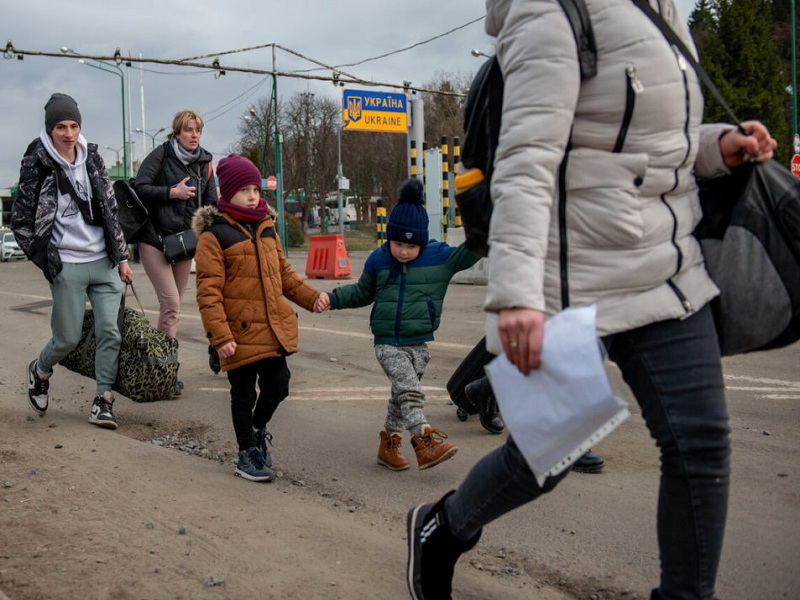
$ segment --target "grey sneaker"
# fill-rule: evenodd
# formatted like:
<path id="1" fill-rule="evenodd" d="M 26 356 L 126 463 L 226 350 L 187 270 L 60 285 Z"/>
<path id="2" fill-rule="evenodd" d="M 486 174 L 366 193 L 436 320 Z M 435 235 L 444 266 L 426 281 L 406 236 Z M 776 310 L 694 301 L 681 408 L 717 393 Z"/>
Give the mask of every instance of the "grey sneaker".
<path id="1" fill-rule="evenodd" d="M 112 411 L 112 407 L 115 399 L 112 393 L 108 391 L 101 396 L 96 396 L 92 404 L 89 420 L 89 422 L 104 428 L 113 429 L 117 429 L 117 425 Z"/>
<path id="2" fill-rule="evenodd" d="M 256 441 L 256 445 L 261 449 L 262 459 L 266 467 L 272 467 L 272 458 L 267 445 L 272 443 L 272 434 L 265 428 L 261 429 L 254 429 L 254 436 Z"/>
<path id="3" fill-rule="evenodd" d="M 49 378 L 41 378 L 36 369 L 36 358 L 29 363 L 27 371 L 28 379 L 28 392 L 30 404 L 40 415 L 44 415 L 48 407 L 49 401 Z"/>
<path id="4" fill-rule="evenodd" d="M 239 452 L 238 460 L 235 472 L 235 475 L 251 481 L 264 482 L 268 482 L 274 480 L 274 472 L 264 464 L 260 447 L 254 446 L 247 450 L 243 450 Z"/>

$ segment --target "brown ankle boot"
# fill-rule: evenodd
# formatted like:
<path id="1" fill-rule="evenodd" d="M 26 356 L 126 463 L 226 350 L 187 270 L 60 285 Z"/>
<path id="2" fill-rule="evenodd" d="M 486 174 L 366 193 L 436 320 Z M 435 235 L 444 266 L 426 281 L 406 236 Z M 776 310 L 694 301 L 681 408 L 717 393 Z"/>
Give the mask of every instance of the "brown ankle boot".
<path id="1" fill-rule="evenodd" d="M 389 434 L 385 431 L 380 431 L 380 443 L 377 461 L 380 464 L 392 470 L 398 471 L 408 469 L 409 467 L 409 461 L 400 453 L 400 449 L 402 441 L 402 436 L 398 433 Z"/>
<path id="2" fill-rule="evenodd" d="M 415 452 L 419 470 L 424 470 L 432 467 L 451 458 L 457 453 L 458 449 L 454 443 L 443 442 L 448 436 L 442 431 L 436 429 L 432 429 L 429 425 L 425 425 L 421 434 L 413 435 L 411 442 Z"/>

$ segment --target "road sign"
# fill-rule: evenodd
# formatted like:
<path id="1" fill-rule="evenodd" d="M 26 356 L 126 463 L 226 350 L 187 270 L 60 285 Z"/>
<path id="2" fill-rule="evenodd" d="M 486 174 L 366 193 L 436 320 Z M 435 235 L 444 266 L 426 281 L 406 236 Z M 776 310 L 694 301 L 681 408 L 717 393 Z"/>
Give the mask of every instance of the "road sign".
<path id="1" fill-rule="evenodd" d="M 800 178 L 800 154 L 795 154 L 791 160 L 791 171 L 795 176 Z"/>
<path id="2" fill-rule="evenodd" d="M 396 133 L 408 133 L 407 99 L 405 94 L 399 93 L 385 93 L 362 90 L 356 90 L 344 89 L 343 94 L 343 119 L 345 131 L 370 131 Z"/>
<path id="3" fill-rule="evenodd" d="M 275 191 L 277 188 L 277 178 L 274 176 L 269 176 L 266 180 L 266 185 L 267 189 L 271 191 Z"/>

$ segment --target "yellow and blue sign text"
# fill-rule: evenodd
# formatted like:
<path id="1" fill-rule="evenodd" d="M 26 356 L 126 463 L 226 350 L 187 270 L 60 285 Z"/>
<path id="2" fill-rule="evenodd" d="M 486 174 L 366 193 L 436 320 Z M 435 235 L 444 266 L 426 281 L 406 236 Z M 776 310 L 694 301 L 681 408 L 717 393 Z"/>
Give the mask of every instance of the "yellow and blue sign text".
<path id="1" fill-rule="evenodd" d="M 386 93 L 358 90 L 352 90 L 344 89 L 343 94 L 343 113 L 344 131 L 371 131 L 395 133 L 408 133 L 407 99 L 405 94 L 397 93 Z"/>

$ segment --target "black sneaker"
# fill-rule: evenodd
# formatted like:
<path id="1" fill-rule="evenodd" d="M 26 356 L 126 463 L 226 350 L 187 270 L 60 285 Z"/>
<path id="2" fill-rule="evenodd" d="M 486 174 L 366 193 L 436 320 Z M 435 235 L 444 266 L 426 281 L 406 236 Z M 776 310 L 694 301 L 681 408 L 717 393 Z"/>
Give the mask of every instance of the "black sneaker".
<path id="1" fill-rule="evenodd" d="M 466 542 L 461 542 L 452 535 L 442 513 L 445 498 L 455 492 L 451 491 L 436 503 L 422 504 L 408 512 L 407 520 L 408 548 L 407 581 L 412 600 L 438 600 L 451 598 L 453 576 L 455 565 L 461 554 L 473 548 L 481 536 L 481 530 Z"/>
<path id="2" fill-rule="evenodd" d="M 261 449 L 254 445 L 247 450 L 243 450 L 239 452 L 235 475 L 251 481 L 264 482 L 268 482 L 274 480 L 274 473 L 269 467 L 264 464 L 261 454 Z"/>
<path id="3" fill-rule="evenodd" d="M 590 451 L 588 451 L 572 465 L 572 470 L 577 472 L 586 473 L 596 473 L 601 471 L 604 466 L 604 459 Z"/>
<path id="4" fill-rule="evenodd" d="M 208 348 L 208 359 L 209 367 L 214 374 L 218 374 L 221 370 L 220 358 L 216 349 L 209 345 Z"/>
<path id="5" fill-rule="evenodd" d="M 36 368 L 36 361 L 35 359 L 29 363 L 27 371 L 28 379 L 28 392 L 30 404 L 40 415 L 44 415 L 48 407 L 49 401 L 49 379 L 39 377 Z"/>
<path id="6" fill-rule="evenodd" d="M 272 443 L 272 434 L 265 428 L 261 429 L 254 429 L 254 436 L 256 441 L 256 445 L 261 449 L 262 459 L 266 467 L 272 467 L 272 458 L 267 445 Z"/>
<path id="7" fill-rule="evenodd" d="M 101 396 L 96 396 L 92 404 L 89 420 L 90 423 L 109 429 L 117 429 L 117 425 L 112 411 L 112 407 L 115 400 L 113 394 L 107 391 Z"/>
<path id="8" fill-rule="evenodd" d="M 500 415 L 498 405 L 487 377 L 484 376 L 480 379 L 467 384 L 464 390 L 466 396 L 478 409 L 479 420 L 483 428 L 488 432 L 495 435 L 503 432 L 505 425 Z"/>

